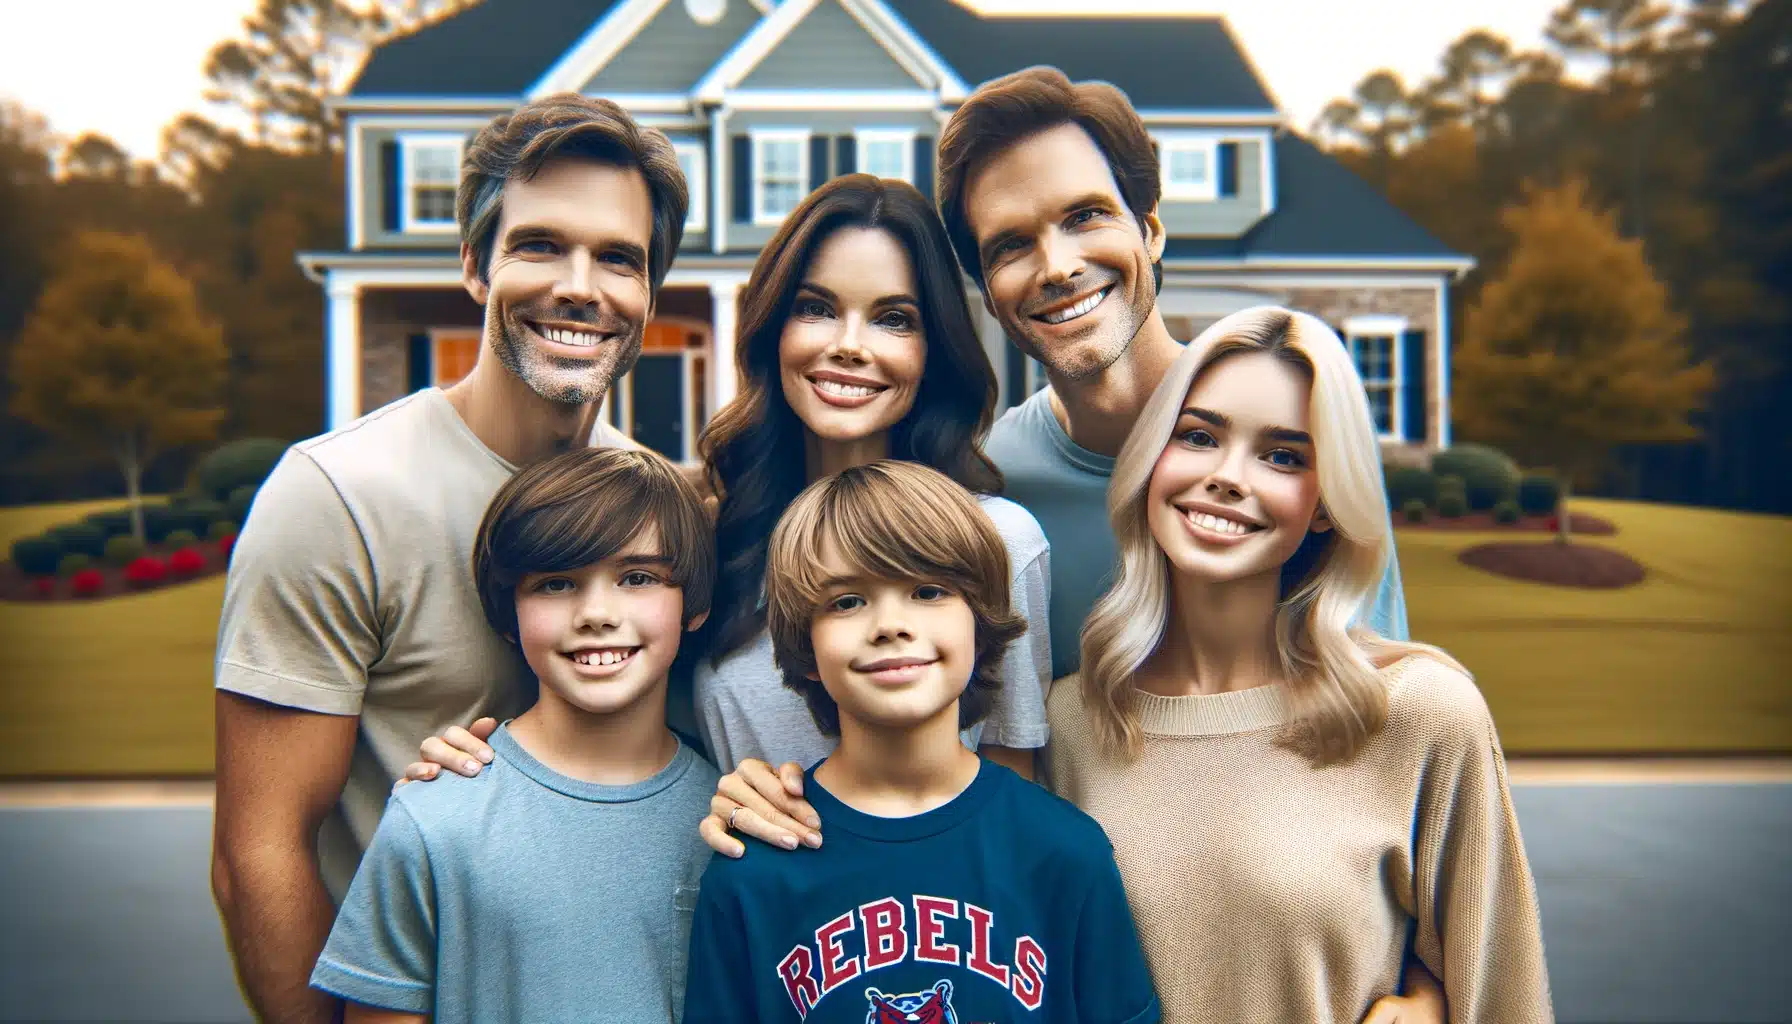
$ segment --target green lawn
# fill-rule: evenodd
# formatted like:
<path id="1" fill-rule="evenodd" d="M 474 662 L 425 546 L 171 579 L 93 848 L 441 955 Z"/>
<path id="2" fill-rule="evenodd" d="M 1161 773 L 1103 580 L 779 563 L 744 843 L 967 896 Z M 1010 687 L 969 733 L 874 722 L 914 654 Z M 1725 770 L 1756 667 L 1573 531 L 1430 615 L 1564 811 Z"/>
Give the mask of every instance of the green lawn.
<path id="1" fill-rule="evenodd" d="M 1792 752 L 1792 639 L 1786 626 L 1792 622 L 1792 519 L 1603 501 L 1580 501 L 1575 506 L 1618 523 L 1619 536 L 1581 541 L 1618 547 L 1649 566 L 1649 580 L 1621 591 L 1581 591 L 1505 580 L 1462 566 L 1454 557 L 1461 548 L 1499 535 L 1401 529 L 1398 541 L 1414 636 L 1449 648 L 1475 673 L 1491 704 L 1508 753 Z M 0 605 L 0 691 L 8 714 L 0 718 L 0 776 L 201 775 L 212 770 L 212 654 L 224 580 L 212 579 L 95 604 Z M 0 542 L 12 540 L 116 502 L 0 509 Z"/>

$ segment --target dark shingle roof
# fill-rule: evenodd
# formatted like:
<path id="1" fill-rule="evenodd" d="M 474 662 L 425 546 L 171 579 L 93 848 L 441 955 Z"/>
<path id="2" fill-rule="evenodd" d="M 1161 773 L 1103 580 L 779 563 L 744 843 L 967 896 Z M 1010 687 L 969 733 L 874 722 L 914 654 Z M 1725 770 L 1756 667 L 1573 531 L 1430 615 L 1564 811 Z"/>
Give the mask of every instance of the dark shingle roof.
<path id="1" fill-rule="evenodd" d="M 1284 131 L 1275 140 L 1276 210 L 1240 238 L 1170 238 L 1164 255 L 1171 259 L 1218 259 L 1257 256 L 1404 258 L 1461 258 L 1462 254 L 1454 251 L 1394 205 L 1360 177 L 1299 135 Z"/>
<path id="2" fill-rule="evenodd" d="M 621 0 L 487 0 L 446 19 L 385 43 L 374 51 L 348 93 L 353 96 L 519 96 Z"/>
<path id="3" fill-rule="evenodd" d="M 1031 65 L 1053 65 L 1074 80 L 1103 80 L 1119 86 L 1136 108 L 1273 111 L 1277 108 L 1222 19 L 1211 17 L 985 17 L 950 0 L 883 0 L 887 5 L 971 87 Z"/>

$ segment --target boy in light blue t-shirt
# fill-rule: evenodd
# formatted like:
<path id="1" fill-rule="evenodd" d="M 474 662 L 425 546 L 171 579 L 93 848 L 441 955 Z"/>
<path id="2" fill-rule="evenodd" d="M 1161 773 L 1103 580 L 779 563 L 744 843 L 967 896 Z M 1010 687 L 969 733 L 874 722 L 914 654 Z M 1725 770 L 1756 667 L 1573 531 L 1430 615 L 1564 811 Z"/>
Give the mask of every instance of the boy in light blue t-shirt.
<path id="1" fill-rule="evenodd" d="M 685 631 L 697 628 L 707 613 L 715 571 L 712 533 L 698 496 L 674 468 L 652 452 L 578 449 L 522 470 L 498 492 L 480 527 L 472 566 L 488 621 L 517 646 L 540 683 L 537 704 L 493 733 L 494 764 L 472 779 L 453 775 L 396 790 L 360 865 L 310 983 L 347 1001 L 346 1021 L 679 1022 L 689 932 L 700 876 L 710 854 L 696 830 L 717 784 L 717 772 L 665 726 L 667 676 Z"/>

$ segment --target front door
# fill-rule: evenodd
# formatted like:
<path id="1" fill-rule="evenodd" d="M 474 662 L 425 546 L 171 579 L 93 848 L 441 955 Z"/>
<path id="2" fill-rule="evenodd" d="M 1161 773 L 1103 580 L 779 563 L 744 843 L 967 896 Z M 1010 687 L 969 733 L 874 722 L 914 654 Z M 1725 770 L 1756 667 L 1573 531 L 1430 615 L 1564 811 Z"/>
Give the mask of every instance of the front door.
<path id="1" fill-rule="evenodd" d="M 684 359 L 680 351 L 665 354 L 643 350 L 630 374 L 630 434 L 635 441 L 677 462 L 685 458 Z"/>

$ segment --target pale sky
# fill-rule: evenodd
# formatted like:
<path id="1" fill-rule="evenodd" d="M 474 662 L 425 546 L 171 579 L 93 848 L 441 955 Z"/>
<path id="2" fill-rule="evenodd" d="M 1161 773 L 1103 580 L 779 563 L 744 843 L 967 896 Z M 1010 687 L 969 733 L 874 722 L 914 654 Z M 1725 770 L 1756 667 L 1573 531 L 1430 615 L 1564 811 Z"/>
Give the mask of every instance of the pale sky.
<path id="1" fill-rule="evenodd" d="M 91 129 L 108 135 L 139 158 L 156 156 L 161 129 L 183 110 L 211 113 L 202 99 L 204 57 L 215 43 L 237 34 L 242 17 L 254 8 L 256 0 L 0 0 L 0 91 L 48 117 L 54 131 L 66 138 Z M 1538 46 L 1547 14 L 1560 0 L 1072 0 L 973 0 L 971 7 L 1002 13 L 1203 13 L 1224 15 L 1270 90 L 1298 128 L 1307 129 L 1328 100 L 1346 94 L 1363 75 L 1378 67 L 1391 67 L 1411 83 L 1432 72 L 1446 44 L 1470 28 L 1485 27 L 1507 36 L 1518 47 Z"/>

